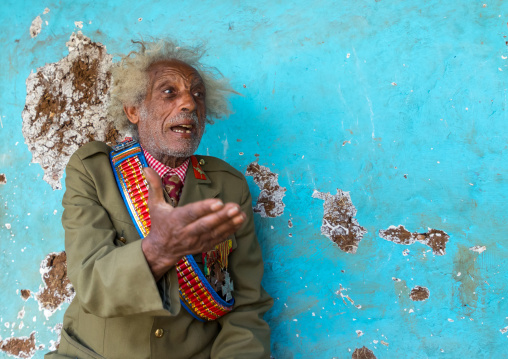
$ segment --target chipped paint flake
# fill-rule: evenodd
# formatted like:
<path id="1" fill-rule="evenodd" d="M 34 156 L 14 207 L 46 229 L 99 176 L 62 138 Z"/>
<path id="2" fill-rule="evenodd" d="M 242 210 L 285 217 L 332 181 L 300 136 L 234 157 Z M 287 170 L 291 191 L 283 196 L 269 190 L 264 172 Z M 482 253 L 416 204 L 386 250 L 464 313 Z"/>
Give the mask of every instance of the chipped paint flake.
<path id="1" fill-rule="evenodd" d="M 476 252 L 481 254 L 481 253 L 487 249 L 486 246 L 472 246 L 474 247 L 470 247 L 469 250 L 472 251 Z"/>
<path id="2" fill-rule="evenodd" d="M 48 318 L 64 303 L 70 303 L 75 295 L 74 289 L 67 276 L 66 252 L 61 252 L 59 253 L 52 253 L 48 254 L 41 264 L 40 269 L 41 276 L 44 283 L 44 287 L 41 286 L 39 292 L 35 294 L 35 298 L 39 303 L 39 310 L 44 310 L 44 315 Z"/>
<path id="3" fill-rule="evenodd" d="M 282 200 L 285 195 L 286 189 L 287 188 L 279 186 L 278 181 L 278 174 L 272 173 L 268 167 L 260 166 L 257 162 L 253 162 L 248 166 L 245 175 L 253 177 L 254 181 L 261 191 L 258 197 L 256 206 L 253 208 L 254 212 L 260 213 L 261 217 L 267 217 L 274 218 L 283 215 L 285 205 Z"/>
<path id="4" fill-rule="evenodd" d="M 397 244 L 407 245 L 411 245 L 417 241 L 430 247 L 435 255 L 442 255 L 446 254 L 446 244 L 450 236 L 443 231 L 429 228 L 427 233 L 408 232 L 403 225 L 399 225 L 398 227 L 392 226 L 385 230 L 379 230 L 379 237 Z"/>
<path id="5" fill-rule="evenodd" d="M 505 327 L 501 329 L 500 330 L 501 333 L 504 334 L 508 331 L 508 326 Z"/>
<path id="6" fill-rule="evenodd" d="M 416 286 L 411 290 L 410 295 L 410 299 L 414 301 L 424 301 L 428 299 L 430 294 L 430 292 L 428 288 L 419 286 Z"/>
<path id="7" fill-rule="evenodd" d="M 83 28 L 83 21 L 75 21 L 74 24 L 75 26 L 81 29 Z"/>
<path id="8" fill-rule="evenodd" d="M 0 184 L 5 184 L 7 183 L 6 176 L 4 173 L 0 173 Z"/>
<path id="9" fill-rule="evenodd" d="M 356 348 L 352 355 L 352 359 L 376 359 L 376 357 L 373 352 L 369 349 L 367 347 L 363 346 L 362 348 Z"/>
<path id="10" fill-rule="evenodd" d="M 41 31 L 42 24 L 42 20 L 40 16 L 37 16 L 32 22 L 29 30 L 31 37 L 34 38 L 38 36 Z"/>
<path id="11" fill-rule="evenodd" d="M 17 319 L 23 319 L 25 314 L 25 309 L 24 307 L 18 312 Z"/>
<path id="12" fill-rule="evenodd" d="M 21 292 L 21 296 L 24 301 L 28 300 L 29 296 L 30 298 L 31 292 L 31 291 L 26 289 L 22 289 Z"/>
<path id="13" fill-rule="evenodd" d="M 60 181 L 69 158 L 81 145 L 94 140 L 115 144 L 120 135 L 113 125 L 112 120 L 107 118 L 106 111 L 109 103 L 110 69 L 112 62 L 112 56 L 107 54 L 105 45 L 93 42 L 79 31 L 72 34 L 66 45 L 69 50 L 69 55 L 56 63 L 46 64 L 26 79 L 27 94 L 25 108 L 22 113 L 23 121 L 22 130 L 25 142 L 32 154 L 32 162 L 41 164 L 44 171 L 44 179 L 54 190 L 63 188 Z"/>
<path id="14" fill-rule="evenodd" d="M 43 13 L 44 14 L 46 14 L 50 12 L 50 9 L 46 7 Z"/>
<path id="15" fill-rule="evenodd" d="M 359 244 L 367 230 L 359 224 L 355 217 L 357 212 L 351 200 L 349 192 L 344 192 L 337 188 L 337 195 L 332 195 L 329 193 L 324 193 L 314 190 L 312 197 L 324 200 L 324 213 L 322 221 L 321 232 L 323 235 L 329 238 L 338 245 L 341 250 L 347 253 L 356 253 Z"/>
<path id="16" fill-rule="evenodd" d="M 35 353 L 36 349 L 35 342 L 35 331 L 30 334 L 30 337 L 14 337 L 8 338 L 0 342 L 0 350 L 10 355 L 20 358 L 24 359 L 28 358 L 32 358 Z"/>

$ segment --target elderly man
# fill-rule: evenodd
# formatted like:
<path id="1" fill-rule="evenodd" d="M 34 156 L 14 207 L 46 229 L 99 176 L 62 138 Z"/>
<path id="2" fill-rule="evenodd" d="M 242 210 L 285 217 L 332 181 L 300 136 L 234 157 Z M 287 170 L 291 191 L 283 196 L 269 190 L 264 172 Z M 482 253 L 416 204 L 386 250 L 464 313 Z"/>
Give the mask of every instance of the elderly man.
<path id="1" fill-rule="evenodd" d="M 263 267 L 260 248 L 255 234 L 249 190 L 243 175 L 221 160 L 211 157 L 193 155 L 201 140 L 207 119 L 228 113 L 226 93 L 231 91 L 223 79 L 217 79 L 198 62 L 201 54 L 192 49 L 178 47 L 170 42 L 139 43 L 140 49 L 125 56 L 113 71 L 111 114 L 120 119 L 119 126 L 129 124 L 135 137 L 112 149 L 102 142 L 92 142 L 79 149 L 71 158 L 66 170 L 66 190 L 63 200 L 64 211 L 63 218 L 69 277 L 76 291 L 75 298 L 65 313 L 60 345 L 57 351 L 47 354 L 47 358 L 268 358 L 270 351 L 270 330 L 262 316 L 274 303 L 261 286 Z"/>

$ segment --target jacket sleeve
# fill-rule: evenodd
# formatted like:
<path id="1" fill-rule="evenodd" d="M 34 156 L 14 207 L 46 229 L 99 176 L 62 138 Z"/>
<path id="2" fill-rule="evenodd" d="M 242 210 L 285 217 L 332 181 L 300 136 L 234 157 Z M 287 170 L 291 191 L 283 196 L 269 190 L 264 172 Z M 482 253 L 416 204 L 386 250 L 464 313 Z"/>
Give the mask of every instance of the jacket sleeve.
<path id="1" fill-rule="evenodd" d="M 241 208 L 247 215 L 247 220 L 243 227 L 235 234 L 238 247 L 229 255 L 229 264 L 234 287 L 233 295 L 235 299 L 234 310 L 218 320 L 221 326 L 221 330 L 214 343 L 211 353 L 211 358 L 236 358 L 249 359 L 270 357 L 270 329 L 267 323 L 263 318 L 264 313 L 272 307 L 274 301 L 261 286 L 261 282 L 263 274 L 263 263 L 261 249 L 255 233 L 252 206 L 252 199 L 245 179 L 243 179 L 243 192 L 241 204 Z"/>
<path id="2" fill-rule="evenodd" d="M 133 225 L 114 218 L 115 205 L 121 210 L 120 201 L 110 201 L 113 197 L 107 195 L 109 191 L 121 199 L 110 167 L 108 153 L 99 151 L 86 157 L 78 150 L 71 158 L 66 169 L 66 190 L 62 202 L 64 209 L 62 221 L 65 232 L 65 247 L 67 255 L 68 275 L 75 289 L 77 299 L 85 312 L 101 317 L 113 317 L 133 315 L 143 313 L 162 316 L 172 315 L 180 309 L 176 306 L 169 311 L 165 309 L 158 289 L 141 248 L 141 242 L 136 234 Z M 126 245 L 117 240 L 124 233 L 117 233 L 117 229 L 122 227 L 127 229 L 135 238 Z"/>

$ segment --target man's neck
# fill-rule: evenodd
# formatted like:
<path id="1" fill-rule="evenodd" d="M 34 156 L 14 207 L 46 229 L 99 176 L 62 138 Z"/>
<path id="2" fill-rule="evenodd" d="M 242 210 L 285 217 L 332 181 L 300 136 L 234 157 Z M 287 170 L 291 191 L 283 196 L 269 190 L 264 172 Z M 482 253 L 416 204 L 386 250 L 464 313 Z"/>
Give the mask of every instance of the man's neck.
<path id="1" fill-rule="evenodd" d="M 166 166 L 167 166 L 171 168 L 176 168 L 183 164 L 187 159 L 188 158 L 180 157 L 176 157 L 162 154 L 152 154 L 153 157 L 160 162 Z"/>

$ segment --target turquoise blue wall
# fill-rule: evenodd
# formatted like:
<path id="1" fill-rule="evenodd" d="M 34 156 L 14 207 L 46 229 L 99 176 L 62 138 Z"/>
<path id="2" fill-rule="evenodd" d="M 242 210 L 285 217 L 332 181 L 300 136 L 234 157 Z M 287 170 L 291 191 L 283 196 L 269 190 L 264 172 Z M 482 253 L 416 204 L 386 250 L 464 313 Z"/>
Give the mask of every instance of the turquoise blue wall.
<path id="1" fill-rule="evenodd" d="M 350 358 L 356 348 L 367 347 L 378 358 L 484 358 L 508 356 L 507 259 L 507 145 L 508 3 L 501 1 L 373 1 L 255 1 L 151 1 L 140 4 L 133 1 L 2 1 L 0 28 L 2 55 L 0 59 L 0 170 L 8 181 L 0 186 L 0 286 L 0 338 L 27 337 L 35 331 L 37 349 L 33 358 L 41 358 L 57 335 L 52 329 L 61 322 L 65 306 L 47 319 L 32 296 L 25 302 L 20 295 L 21 288 L 37 292 L 42 284 L 39 266 L 48 253 L 63 251 L 63 231 L 60 223 L 62 190 L 54 190 L 41 177 L 45 174 L 39 164 L 30 164 L 32 157 L 21 130 L 27 76 L 39 67 L 61 60 L 68 53 L 65 45 L 73 31 L 80 30 L 93 41 L 103 43 L 112 55 L 129 51 L 131 38 L 169 35 L 188 45 L 204 41 L 209 49 L 203 62 L 220 69 L 242 95 L 232 98 L 233 116 L 208 128 L 198 152 L 218 156 L 245 173 L 247 166 L 256 159 L 278 177 L 279 186 L 286 188 L 283 215 L 273 218 L 255 217 L 265 260 L 264 286 L 275 299 L 275 307 L 265 316 L 272 328 L 272 349 L 274 358 Z M 349 192 L 359 225 L 367 230 L 355 254 L 344 252 L 321 232 L 324 200 L 312 197 L 314 190 L 335 195 L 338 189 Z M 430 248 L 419 242 L 406 246 L 382 239 L 377 231 L 402 224 L 409 232 L 427 233 L 429 227 L 449 234 L 445 255 L 434 255 Z M 426 301 L 412 301 L 408 294 L 414 286 L 425 286 L 431 294 Z M 40 34 L 32 39 L 28 29 L 38 15 L 43 22 Z M 260 188 L 248 177 L 255 204 Z M 473 246 L 486 246 L 484 252 L 469 250 Z M 75 21 L 83 21 L 82 29 L 75 27 Z M 24 307 L 23 319 L 17 316 Z"/>

